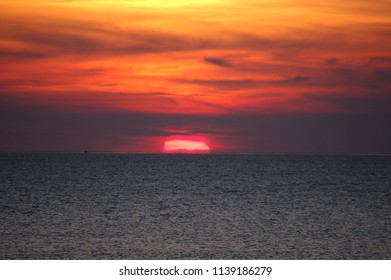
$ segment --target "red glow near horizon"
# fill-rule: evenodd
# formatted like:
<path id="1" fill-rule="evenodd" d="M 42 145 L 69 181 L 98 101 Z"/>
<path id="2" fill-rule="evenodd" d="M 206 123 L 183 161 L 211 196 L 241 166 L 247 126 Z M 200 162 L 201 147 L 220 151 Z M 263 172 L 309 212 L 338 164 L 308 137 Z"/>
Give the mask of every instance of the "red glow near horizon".
<path id="1" fill-rule="evenodd" d="M 179 136 L 173 135 L 168 138 L 165 142 L 163 148 L 163 153 L 210 153 L 210 147 L 207 142 L 206 138 L 202 136 Z"/>

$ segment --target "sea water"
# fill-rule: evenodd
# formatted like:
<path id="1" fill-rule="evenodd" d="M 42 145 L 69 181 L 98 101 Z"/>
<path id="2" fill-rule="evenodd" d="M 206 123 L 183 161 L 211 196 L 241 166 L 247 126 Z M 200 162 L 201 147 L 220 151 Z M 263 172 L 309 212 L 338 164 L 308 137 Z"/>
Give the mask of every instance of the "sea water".
<path id="1" fill-rule="evenodd" d="M 234 154 L 185 155 L 175 154 L 29 154 L 5 153 L 0 155 L 0 259 L 391 259 L 391 156 L 288 155 Z"/>

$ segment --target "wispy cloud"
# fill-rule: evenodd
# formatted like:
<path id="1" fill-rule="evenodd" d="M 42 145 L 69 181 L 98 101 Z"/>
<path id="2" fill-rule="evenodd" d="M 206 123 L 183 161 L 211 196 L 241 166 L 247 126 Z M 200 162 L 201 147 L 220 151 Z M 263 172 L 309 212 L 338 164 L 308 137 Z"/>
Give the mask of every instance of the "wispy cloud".
<path id="1" fill-rule="evenodd" d="M 209 57 L 207 57 L 202 60 L 207 63 L 208 63 L 222 67 L 230 67 L 230 64 L 226 60 L 219 58 Z"/>

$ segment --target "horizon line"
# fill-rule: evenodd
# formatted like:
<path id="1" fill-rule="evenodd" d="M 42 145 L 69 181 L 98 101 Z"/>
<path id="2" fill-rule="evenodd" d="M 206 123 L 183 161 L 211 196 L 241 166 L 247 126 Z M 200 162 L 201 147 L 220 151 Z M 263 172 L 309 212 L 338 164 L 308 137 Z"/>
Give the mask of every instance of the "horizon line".
<path id="1" fill-rule="evenodd" d="M 329 152 L 325 153 L 319 152 L 254 152 L 224 152 L 192 153 L 185 153 L 181 152 L 177 153 L 157 152 L 130 152 L 108 151 L 93 151 L 85 150 L 83 151 L 0 151 L 0 154 L 81 154 L 85 155 L 92 154 L 111 154 L 134 155 L 183 155 L 187 156 L 196 155 L 251 155 L 307 155 L 342 156 L 391 156 L 391 153 L 355 153 L 333 152 Z"/>

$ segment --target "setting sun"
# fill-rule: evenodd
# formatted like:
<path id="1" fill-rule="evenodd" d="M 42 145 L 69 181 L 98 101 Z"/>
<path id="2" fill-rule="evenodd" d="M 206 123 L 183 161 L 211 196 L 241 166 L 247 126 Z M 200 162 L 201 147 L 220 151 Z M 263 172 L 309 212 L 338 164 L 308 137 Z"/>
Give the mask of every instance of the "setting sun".
<path id="1" fill-rule="evenodd" d="M 169 137 L 165 142 L 163 148 L 163 153 L 210 153 L 210 148 L 205 137 L 201 136 L 178 136 L 174 135 Z"/>

